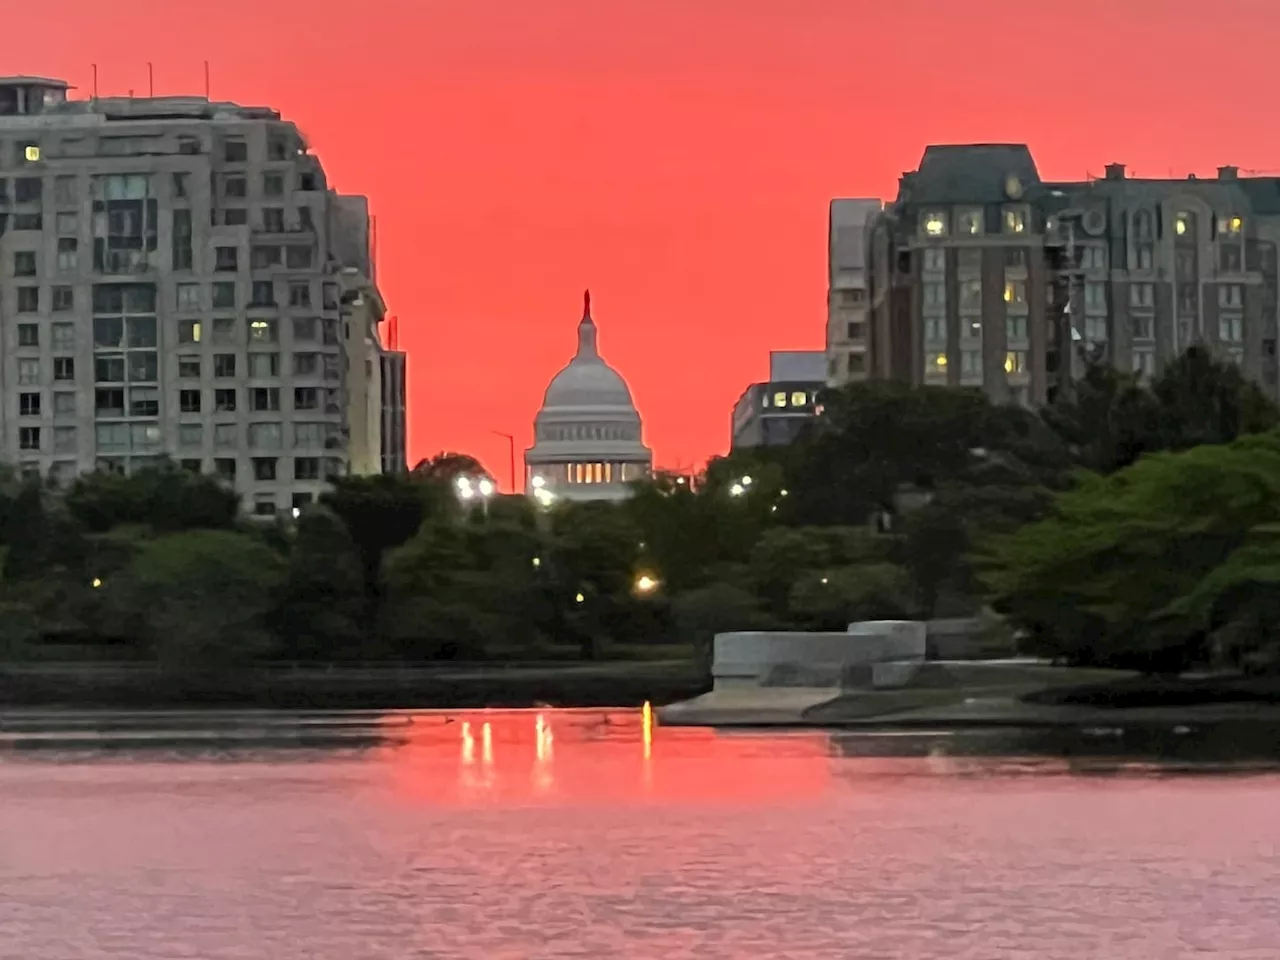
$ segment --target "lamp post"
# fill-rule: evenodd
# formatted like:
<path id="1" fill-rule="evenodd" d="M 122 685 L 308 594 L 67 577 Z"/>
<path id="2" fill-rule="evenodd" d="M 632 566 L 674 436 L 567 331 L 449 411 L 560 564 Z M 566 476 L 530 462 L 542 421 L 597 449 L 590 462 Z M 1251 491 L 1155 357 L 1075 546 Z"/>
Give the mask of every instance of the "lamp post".
<path id="1" fill-rule="evenodd" d="M 482 477 L 474 482 L 469 476 L 459 476 L 455 482 L 455 490 L 460 501 L 465 504 L 470 504 L 473 500 L 480 499 L 483 515 L 488 520 L 488 503 L 495 491 L 495 485 L 492 480 L 487 477 Z"/>
<path id="2" fill-rule="evenodd" d="M 508 441 L 509 453 L 509 480 L 511 487 L 511 492 L 516 494 L 515 467 L 515 444 L 513 435 L 502 431 L 492 430 L 493 434 L 504 438 Z"/>

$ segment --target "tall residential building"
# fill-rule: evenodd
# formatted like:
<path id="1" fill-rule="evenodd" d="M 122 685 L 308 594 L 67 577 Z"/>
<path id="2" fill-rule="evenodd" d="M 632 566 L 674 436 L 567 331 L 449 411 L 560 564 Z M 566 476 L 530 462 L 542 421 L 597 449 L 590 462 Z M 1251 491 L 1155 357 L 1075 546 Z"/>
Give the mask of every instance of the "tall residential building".
<path id="1" fill-rule="evenodd" d="M 1136 179 L 1120 163 L 1107 166 L 1103 177 L 1080 182 L 1044 183 L 1027 146 L 1014 144 L 929 146 L 917 170 L 902 175 L 898 196 L 872 224 L 869 250 L 872 374 L 915 382 L 981 386 L 995 399 L 1037 405 L 1070 385 L 1085 363 L 1099 359 L 1146 376 L 1193 343 L 1209 345 L 1277 395 L 1277 244 L 1280 240 L 1280 178 L 1240 176 L 1236 167 L 1223 166 L 1215 179 Z"/>
<path id="2" fill-rule="evenodd" d="M 785 445 L 796 439 L 805 426 L 819 414 L 818 396 L 826 384 L 828 356 L 822 351 L 771 351 L 770 356 L 769 381 L 749 385 L 734 406 L 731 421 L 731 448 L 735 450 L 758 446 Z"/>
<path id="3" fill-rule="evenodd" d="M 382 400 L 380 430 L 381 472 L 387 474 L 399 474 L 407 472 L 406 353 L 393 349 L 382 349 L 380 356 L 381 373 L 380 382 Z"/>
<path id="4" fill-rule="evenodd" d="M 826 345 L 826 381 L 831 386 L 838 386 L 849 381 L 864 379 L 868 372 L 866 237 L 870 224 L 883 206 L 877 199 L 836 199 L 830 203 L 828 237 L 828 315 Z"/>
<path id="5" fill-rule="evenodd" d="M 93 468 L 128 471 L 168 457 L 191 469 L 213 472 L 233 484 L 253 512 L 268 514 L 303 505 L 351 468 L 353 381 L 345 327 L 355 321 L 359 338 L 382 310 L 367 262 L 367 237 L 353 236 L 321 166 L 294 125 L 272 110 L 192 97 L 69 99 L 67 83 L 39 78 L 0 78 L 0 459 L 63 481 Z M 361 296 L 371 308 L 359 317 L 352 311 Z M 355 393 L 371 388 L 355 379 Z"/>

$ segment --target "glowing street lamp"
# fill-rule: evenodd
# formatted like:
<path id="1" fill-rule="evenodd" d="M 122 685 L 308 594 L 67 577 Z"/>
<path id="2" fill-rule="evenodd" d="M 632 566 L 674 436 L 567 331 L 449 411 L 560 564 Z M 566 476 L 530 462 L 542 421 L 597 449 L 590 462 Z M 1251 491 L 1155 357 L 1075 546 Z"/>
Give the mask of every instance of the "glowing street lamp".
<path id="1" fill-rule="evenodd" d="M 746 490 L 745 486 L 739 482 L 734 482 L 729 489 L 730 496 L 737 497 L 743 496 L 745 494 Z"/>
<path id="2" fill-rule="evenodd" d="M 635 580 L 635 588 L 638 593 L 643 594 L 648 594 L 656 590 L 659 585 L 659 581 L 653 577 L 647 574 L 642 574 Z"/>

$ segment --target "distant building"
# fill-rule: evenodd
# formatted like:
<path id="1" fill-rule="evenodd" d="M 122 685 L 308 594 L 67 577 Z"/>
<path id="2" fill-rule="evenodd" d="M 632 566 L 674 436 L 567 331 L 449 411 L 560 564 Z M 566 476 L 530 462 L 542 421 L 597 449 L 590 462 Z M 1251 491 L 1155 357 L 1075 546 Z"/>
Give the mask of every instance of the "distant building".
<path id="1" fill-rule="evenodd" d="M 407 448 L 406 356 L 404 352 L 392 349 L 383 349 L 380 354 L 381 375 L 380 380 L 381 398 L 381 472 L 387 474 L 399 474 L 407 471 Z"/>
<path id="2" fill-rule="evenodd" d="M 826 354 L 822 351 L 773 351 L 770 355 L 769 381 L 749 385 L 733 408 L 731 446 L 733 450 L 758 446 L 783 445 L 791 442 L 818 413 L 818 394 L 826 387 Z"/>
<path id="3" fill-rule="evenodd" d="M 897 198 L 873 221 L 867 254 L 870 289 L 869 337 L 872 375 L 916 382 L 982 387 L 995 401 L 1035 405 L 1048 400 L 1094 358 L 1146 377 L 1192 344 L 1204 344 L 1260 382 L 1272 397 L 1278 396 L 1277 244 L 1280 240 L 1280 177 L 1241 177 L 1235 167 L 1223 166 L 1215 179 L 1136 179 L 1120 163 L 1107 166 L 1102 179 L 1056 183 L 1043 182 L 1028 147 L 1020 144 L 930 145 L 916 170 L 902 175 Z"/>
<path id="4" fill-rule="evenodd" d="M 525 452 L 526 488 L 529 492 L 545 491 L 544 495 L 574 500 L 623 499 L 629 495 L 628 483 L 648 476 L 652 468 L 652 454 L 642 441 L 642 423 L 624 378 L 601 358 L 597 344 L 598 331 L 590 312 L 589 293 L 584 298 L 584 312 L 577 329 L 578 345 L 574 357 L 550 382 L 535 421 L 535 443 Z"/>
<path id="5" fill-rule="evenodd" d="M 66 82 L 29 77 L 0 78 L 0 460 L 63 483 L 90 469 L 129 472 L 170 458 L 188 469 L 213 473 L 234 487 L 250 511 L 268 516 L 307 504 L 336 477 L 378 469 L 372 402 L 379 397 L 373 333 L 384 309 L 371 272 L 367 206 L 329 190 L 322 165 L 295 126 L 273 110 L 188 96 L 69 99 Z"/>
<path id="6" fill-rule="evenodd" d="M 831 387 L 866 378 L 869 369 L 867 315 L 866 237 L 871 224 L 884 205 L 877 199 L 836 199 L 830 203 L 828 235 L 828 308 L 826 350 L 826 381 Z"/>

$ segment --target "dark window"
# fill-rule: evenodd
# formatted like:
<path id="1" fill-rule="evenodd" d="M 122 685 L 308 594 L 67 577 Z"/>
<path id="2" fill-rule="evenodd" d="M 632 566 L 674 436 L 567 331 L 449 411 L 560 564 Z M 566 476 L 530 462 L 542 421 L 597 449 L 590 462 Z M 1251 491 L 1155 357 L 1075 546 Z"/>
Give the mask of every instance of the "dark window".
<path id="1" fill-rule="evenodd" d="M 29 346 L 33 347 L 39 345 L 39 328 L 37 324 L 31 323 L 21 323 L 17 325 L 18 341 L 18 346 Z"/>
<path id="2" fill-rule="evenodd" d="M 52 308 L 53 312 L 65 312 L 74 310 L 74 287 L 61 285 L 52 287 Z"/>
<path id="3" fill-rule="evenodd" d="M 42 179 L 38 177 L 19 177 L 14 180 L 14 199 L 16 203 L 40 202 L 42 196 Z"/>
<path id="4" fill-rule="evenodd" d="M 124 390 L 120 388 L 111 388 L 109 389 L 99 389 L 95 391 L 95 413 L 104 416 L 124 416 Z"/>
<path id="5" fill-rule="evenodd" d="M 251 251 L 251 269 L 265 269 L 280 265 L 282 261 L 281 248 L 277 245 L 270 245 L 266 246 L 254 246 Z"/>
<path id="6" fill-rule="evenodd" d="M 214 308 L 234 308 L 236 304 L 236 286 L 234 282 L 214 282 L 212 286 L 212 303 Z"/>
<path id="7" fill-rule="evenodd" d="M 317 480 L 320 476 L 320 467 L 319 458 L 311 457 L 300 457 L 294 459 L 294 478 L 300 480 Z"/>
<path id="8" fill-rule="evenodd" d="M 250 306 L 255 306 L 259 307 L 268 306 L 272 306 L 275 304 L 274 295 L 274 285 L 272 281 L 254 281 L 252 285 Z"/>
<path id="9" fill-rule="evenodd" d="M 313 249 L 308 246 L 291 245 L 286 248 L 286 266 L 290 269 L 309 269 L 313 263 Z"/>
<path id="10" fill-rule="evenodd" d="M 228 226 L 246 225 L 248 222 L 248 214 L 247 209 L 240 207 L 228 207 L 223 212 L 223 223 Z"/>
<path id="11" fill-rule="evenodd" d="M 214 376 L 218 378 L 234 377 L 236 374 L 236 354 L 215 354 L 213 359 L 214 361 Z"/>
<path id="12" fill-rule="evenodd" d="M 313 410 L 318 408 L 319 404 L 319 393 L 317 388 L 311 387 L 298 387 L 294 389 L 294 401 L 293 406 L 295 410 Z"/>
<path id="13" fill-rule="evenodd" d="M 191 356 L 180 356 L 178 359 L 178 375 L 182 378 L 199 378 L 201 375 L 201 360 L 199 356 Z"/>
<path id="14" fill-rule="evenodd" d="M 21 393 L 19 396 L 19 412 L 21 416 L 39 416 L 41 413 L 41 394 L 37 393 Z"/>
<path id="15" fill-rule="evenodd" d="M 260 516 L 274 516 L 277 512 L 274 500 L 257 500 L 254 505 L 254 514 Z"/>
<path id="16" fill-rule="evenodd" d="M 318 177 L 313 173 L 302 173 L 299 178 L 299 189 L 305 191 L 312 191 L 318 189 Z"/>
<path id="17" fill-rule="evenodd" d="M 260 481 L 273 481 L 277 479 L 277 458 L 253 458 L 254 478 Z"/>
<path id="18" fill-rule="evenodd" d="M 20 449 L 25 450 L 38 451 L 41 446 L 41 432 L 39 427 L 22 427 L 19 429 Z"/>
<path id="19" fill-rule="evenodd" d="M 236 476 L 236 460 L 232 458 L 217 458 L 214 460 L 215 472 L 223 479 L 233 480 Z"/>
<path id="20" fill-rule="evenodd" d="M 236 392 L 235 388 L 229 389 L 221 389 L 215 390 L 215 411 L 220 412 L 233 412 L 237 409 Z"/>
<path id="21" fill-rule="evenodd" d="M 309 283 L 300 283 L 296 282 L 289 285 L 289 305 L 292 307 L 310 307 L 311 303 L 310 287 Z"/>
<path id="22" fill-rule="evenodd" d="M 255 387 L 250 390 L 250 410 L 258 412 L 276 411 L 280 410 L 279 397 L 279 388 L 271 387 Z"/>
<path id="23" fill-rule="evenodd" d="M 231 246 L 219 246 L 215 248 L 215 270 L 221 272 L 234 272 L 238 270 L 238 248 Z"/>
<path id="24" fill-rule="evenodd" d="M 37 259 L 35 251 L 15 251 L 13 255 L 14 275 L 18 277 L 33 277 L 37 275 Z"/>
<path id="25" fill-rule="evenodd" d="M 184 389 L 179 392 L 180 411 L 186 413 L 199 413 L 201 410 L 201 391 L 198 389 Z"/>
<path id="26" fill-rule="evenodd" d="M 17 308 L 18 312 L 39 312 L 40 302 L 39 291 L 39 287 L 33 286 L 21 286 L 17 288 Z"/>
<path id="27" fill-rule="evenodd" d="M 263 195 L 272 197 L 284 195 L 284 176 L 279 173 L 268 172 L 263 175 Z"/>
<path id="28" fill-rule="evenodd" d="M 193 266 L 192 226 L 191 210 L 175 209 L 173 214 L 172 249 L 173 269 L 178 270 L 190 270 Z"/>
<path id="29" fill-rule="evenodd" d="M 283 208 L 264 208 L 262 211 L 264 231 L 270 233 L 285 233 L 284 212 Z"/>
<path id="30" fill-rule="evenodd" d="M 74 357 L 55 357 L 53 361 L 54 379 L 60 381 L 71 381 L 75 379 Z"/>
<path id="31" fill-rule="evenodd" d="M 237 139 L 229 139 L 224 142 L 224 161 L 234 163 L 246 162 L 248 159 L 248 149 L 246 141 Z"/>

